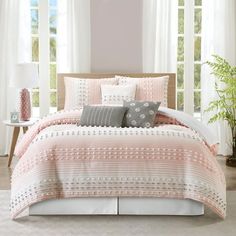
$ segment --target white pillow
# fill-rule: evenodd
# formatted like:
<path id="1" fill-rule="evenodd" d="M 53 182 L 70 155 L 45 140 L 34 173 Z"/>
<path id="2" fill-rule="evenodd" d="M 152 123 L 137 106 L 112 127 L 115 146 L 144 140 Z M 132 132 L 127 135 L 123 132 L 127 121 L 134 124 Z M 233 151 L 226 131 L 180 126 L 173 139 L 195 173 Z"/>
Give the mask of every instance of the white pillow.
<path id="1" fill-rule="evenodd" d="M 103 105 L 112 104 L 123 104 L 123 101 L 130 101 L 135 99 L 136 87 L 136 85 L 134 84 L 128 84 L 126 85 L 101 85 L 102 97 L 102 103 Z"/>
<path id="2" fill-rule="evenodd" d="M 77 109 L 83 107 L 83 105 L 93 104 L 97 104 L 101 103 L 102 99 L 101 98 L 101 85 L 104 84 L 113 84 L 113 85 L 118 83 L 118 79 L 114 78 L 95 79 L 91 78 L 86 79 L 82 78 L 78 78 L 66 77 L 64 78 L 65 88 L 65 104 L 64 109 L 66 110 L 73 109 Z"/>

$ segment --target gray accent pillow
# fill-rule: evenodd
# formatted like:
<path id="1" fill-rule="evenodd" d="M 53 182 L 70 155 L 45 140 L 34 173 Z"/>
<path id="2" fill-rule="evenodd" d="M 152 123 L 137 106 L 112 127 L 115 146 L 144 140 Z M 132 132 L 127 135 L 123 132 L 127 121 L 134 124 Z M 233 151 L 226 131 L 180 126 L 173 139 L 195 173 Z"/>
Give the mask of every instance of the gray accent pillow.
<path id="1" fill-rule="evenodd" d="M 126 107 L 108 106 L 90 106 L 88 105 L 83 107 L 83 111 L 81 116 L 80 125 L 83 126 L 104 126 L 121 127 L 123 121 L 124 115 L 127 110 L 127 108 Z"/>
<path id="2" fill-rule="evenodd" d="M 127 102 L 129 101 L 124 101 L 123 106 L 128 108 L 124 118 L 123 125 L 126 127 L 147 127 L 145 128 L 153 127 L 155 123 L 155 118 L 158 111 L 159 105 L 160 107 L 161 102 L 143 101 L 133 101 Z"/>

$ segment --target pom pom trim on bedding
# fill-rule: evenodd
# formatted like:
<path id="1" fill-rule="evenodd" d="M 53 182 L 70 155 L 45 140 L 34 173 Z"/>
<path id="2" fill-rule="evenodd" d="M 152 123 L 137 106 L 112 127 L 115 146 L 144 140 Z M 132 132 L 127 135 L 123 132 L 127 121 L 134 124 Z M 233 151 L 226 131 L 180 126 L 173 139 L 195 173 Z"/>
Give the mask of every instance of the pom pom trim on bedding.
<path id="1" fill-rule="evenodd" d="M 191 199 L 202 202 L 222 218 L 226 217 L 226 191 L 225 178 L 211 148 L 217 144 L 207 128 L 196 122 L 192 118 L 167 108 L 160 108 L 156 126 L 152 128 L 126 128 L 104 127 L 88 127 L 76 126 L 80 123 L 81 110 L 62 111 L 44 118 L 30 128 L 17 146 L 15 153 L 20 159 L 13 172 L 12 178 L 11 201 L 11 217 L 15 218 L 26 208 L 35 203 L 48 199 L 90 197 L 117 197 L 121 196 L 136 197 L 161 197 L 183 199 Z"/>

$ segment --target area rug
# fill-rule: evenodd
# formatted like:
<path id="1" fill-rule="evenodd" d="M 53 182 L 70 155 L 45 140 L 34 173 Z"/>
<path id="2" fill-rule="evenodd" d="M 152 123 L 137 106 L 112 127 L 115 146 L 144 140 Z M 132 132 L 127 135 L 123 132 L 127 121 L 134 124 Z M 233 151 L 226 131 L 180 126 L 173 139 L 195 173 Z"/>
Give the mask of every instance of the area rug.
<path id="1" fill-rule="evenodd" d="M 188 217 L 178 216 L 24 216 L 14 221 L 11 220 L 9 214 L 9 207 L 10 191 L 4 190 L 0 190 L 0 236 L 17 235 L 31 236 L 35 235 L 48 236 L 68 236 L 73 235 L 94 236 L 92 235 L 101 236 L 124 236 L 128 235 L 137 236 L 166 236 L 210 236 L 236 236 L 236 191 L 227 191 L 227 216 L 225 220 L 222 220 L 209 210 L 205 209 L 205 216 L 199 216 Z"/>

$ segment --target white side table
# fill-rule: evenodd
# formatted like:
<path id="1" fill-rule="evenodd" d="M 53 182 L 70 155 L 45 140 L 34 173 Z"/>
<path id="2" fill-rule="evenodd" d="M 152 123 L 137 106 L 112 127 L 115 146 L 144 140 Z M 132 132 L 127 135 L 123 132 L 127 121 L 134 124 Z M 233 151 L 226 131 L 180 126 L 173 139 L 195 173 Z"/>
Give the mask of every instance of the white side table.
<path id="1" fill-rule="evenodd" d="M 15 148 L 18 138 L 20 130 L 21 127 L 23 131 L 24 134 L 28 129 L 28 127 L 32 126 L 37 120 L 33 119 L 35 120 L 31 119 L 33 120 L 25 121 L 21 121 L 18 123 L 11 123 L 11 121 L 9 120 L 4 120 L 3 123 L 7 126 L 14 127 L 13 132 L 11 144 L 10 151 L 8 157 L 8 167 L 10 167 L 14 153 Z"/>

